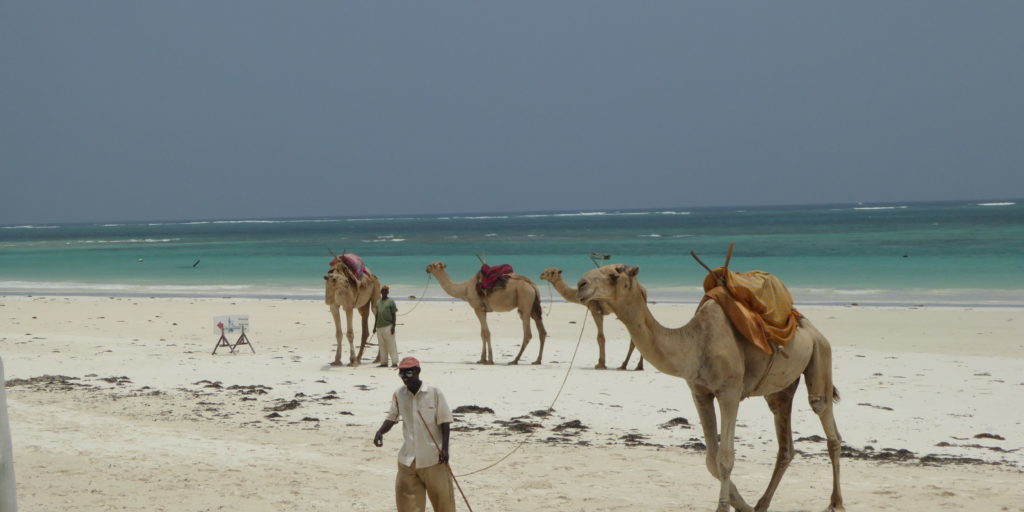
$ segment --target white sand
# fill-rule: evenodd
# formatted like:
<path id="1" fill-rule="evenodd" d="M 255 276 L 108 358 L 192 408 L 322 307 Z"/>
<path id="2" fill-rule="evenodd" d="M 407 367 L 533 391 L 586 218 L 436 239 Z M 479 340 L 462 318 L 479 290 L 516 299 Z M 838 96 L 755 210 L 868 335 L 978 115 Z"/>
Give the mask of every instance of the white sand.
<path id="1" fill-rule="evenodd" d="M 394 372 L 369 365 L 377 347 L 370 348 L 361 368 L 333 368 L 333 331 L 326 306 L 314 301 L 57 297 L 0 297 L 0 347 L 9 380 L 61 374 L 84 386 L 17 385 L 7 388 L 21 510 L 393 511 L 393 478 L 401 432 L 391 431 L 380 450 L 369 443 L 400 380 Z M 906 449 L 917 458 L 907 462 L 842 459 L 843 491 L 848 510 L 1024 510 L 1024 309 L 815 307 L 802 309 L 832 341 L 836 383 L 843 396 L 835 415 L 847 446 L 860 450 Z M 703 453 L 682 446 L 701 439 L 697 417 L 684 382 L 649 368 L 643 372 L 595 371 L 594 327 L 588 318 L 581 348 L 553 417 L 542 421 L 542 427 L 516 454 L 491 470 L 459 479 L 476 511 L 711 510 L 717 498 L 717 483 L 705 470 Z M 466 304 L 425 302 L 399 321 L 398 340 L 401 355 L 415 355 L 424 363 L 423 379 L 442 387 L 453 407 L 470 404 L 493 408 L 494 414 L 464 414 L 456 427 L 483 429 L 452 432 L 452 463 L 457 475 L 478 469 L 500 458 L 526 436 L 495 423 L 548 407 L 564 377 L 586 310 L 559 302 L 545 319 L 550 334 L 543 365 L 505 366 L 520 346 L 519 319 L 513 314 L 491 315 L 497 366 L 481 366 L 477 321 Z M 755 502 L 769 478 L 777 447 L 770 414 L 760 398 L 741 404 L 735 480 L 748 502 Z M 830 472 L 823 442 L 798 441 L 799 452 L 780 486 L 772 511 L 821 510 L 829 502 Z M 211 326 L 213 315 L 250 314 L 255 352 L 211 354 L 216 338 Z M 795 438 L 823 434 L 800 389 L 794 412 Z M 616 368 L 625 355 L 627 335 L 619 322 L 608 317 L 608 365 Z M 693 305 L 657 304 L 653 312 L 665 325 L 680 326 L 692 315 Z M 984 460 L 987 464 L 920 464 L 928 454 Z M 551 429 L 573 419 L 589 427 L 578 435 L 562 436 Z M 295 399 L 300 405 L 268 420 L 269 409 Z M 266 394 L 245 395 L 230 385 L 271 387 Z M 658 428 L 676 416 L 688 419 L 692 428 Z M 638 433 L 648 445 L 627 446 L 622 436 Z M 523 357 L 527 363 L 537 357 L 536 338 Z M 205 388 L 202 380 L 220 381 L 225 389 Z M 1005 440 L 973 438 L 980 433 L 996 434 Z M 118 384 L 100 379 L 123 376 L 131 381 Z M 402 301 L 400 314 L 414 304 Z"/>

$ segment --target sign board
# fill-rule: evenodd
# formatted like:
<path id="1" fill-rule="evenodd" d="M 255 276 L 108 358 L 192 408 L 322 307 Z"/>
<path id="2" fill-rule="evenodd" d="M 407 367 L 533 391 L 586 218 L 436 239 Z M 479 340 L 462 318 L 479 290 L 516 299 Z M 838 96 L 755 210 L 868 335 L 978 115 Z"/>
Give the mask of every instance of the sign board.
<path id="1" fill-rule="evenodd" d="M 231 333 L 240 332 L 244 329 L 247 333 L 250 330 L 249 317 L 248 315 L 228 315 L 214 317 L 214 327 L 216 333 L 220 333 L 222 328 L 224 333 Z"/>

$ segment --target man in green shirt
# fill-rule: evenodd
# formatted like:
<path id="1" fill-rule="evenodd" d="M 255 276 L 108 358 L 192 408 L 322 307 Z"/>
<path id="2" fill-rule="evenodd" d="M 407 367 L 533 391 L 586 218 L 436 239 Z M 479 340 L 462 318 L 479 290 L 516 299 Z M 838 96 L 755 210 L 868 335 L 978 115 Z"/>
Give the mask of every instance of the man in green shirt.
<path id="1" fill-rule="evenodd" d="M 398 361 L 398 354 L 395 336 L 395 331 L 397 307 L 394 301 L 388 297 L 389 293 L 389 286 L 383 286 L 381 290 L 381 298 L 376 305 L 375 330 L 381 350 L 380 351 L 380 362 L 379 367 L 387 367 L 390 357 L 391 367 L 397 367 Z"/>

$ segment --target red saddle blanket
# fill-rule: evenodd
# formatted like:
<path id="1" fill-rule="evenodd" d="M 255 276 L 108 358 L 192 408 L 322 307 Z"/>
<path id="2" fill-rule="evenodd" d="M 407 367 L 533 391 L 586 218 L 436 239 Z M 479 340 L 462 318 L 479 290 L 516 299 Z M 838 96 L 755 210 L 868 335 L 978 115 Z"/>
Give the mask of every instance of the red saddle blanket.
<path id="1" fill-rule="evenodd" d="M 485 291 L 490 290 L 500 283 L 506 281 L 510 274 L 514 274 L 512 265 L 505 264 L 493 266 L 489 266 L 483 263 L 480 270 L 480 276 L 479 287 Z"/>
<path id="2" fill-rule="evenodd" d="M 366 267 L 361 257 L 355 254 L 347 253 L 333 258 L 330 264 L 331 268 L 337 265 L 339 261 L 345 265 L 353 274 L 357 280 L 362 280 L 364 275 L 372 273 L 368 267 Z"/>

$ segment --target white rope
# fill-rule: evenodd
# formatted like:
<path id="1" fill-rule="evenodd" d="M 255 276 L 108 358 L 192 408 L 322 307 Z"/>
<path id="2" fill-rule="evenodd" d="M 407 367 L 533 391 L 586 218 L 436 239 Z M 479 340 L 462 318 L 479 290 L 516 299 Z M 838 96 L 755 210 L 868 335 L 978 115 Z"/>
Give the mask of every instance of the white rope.
<path id="1" fill-rule="evenodd" d="M 415 310 L 422 301 L 429 286 L 431 278 L 431 274 L 428 274 L 426 283 L 422 293 L 418 297 L 416 302 L 412 308 L 408 311 L 404 313 L 400 313 L 396 316 L 404 316 L 410 313 Z"/>
<path id="2" fill-rule="evenodd" d="M 554 406 L 561 394 L 564 388 L 574 363 L 585 329 L 586 319 L 589 314 L 589 310 L 585 310 L 585 315 L 581 323 L 581 331 L 564 377 L 559 389 L 551 403 L 546 410 L 548 414 L 539 422 L 543 426 L 544 419 L 551 416 Z M 463 477 L 475 474 L 480 473 L 496 466 L 508 458 L 521 448 L 526 442 L 530 440 L 538 429 L 528 433 L 527 437 L 520 441 L 512 450 L 496 461 L 489 465 L 482 468 L 465 474 L 457 475 L 457 477 Z"/>

